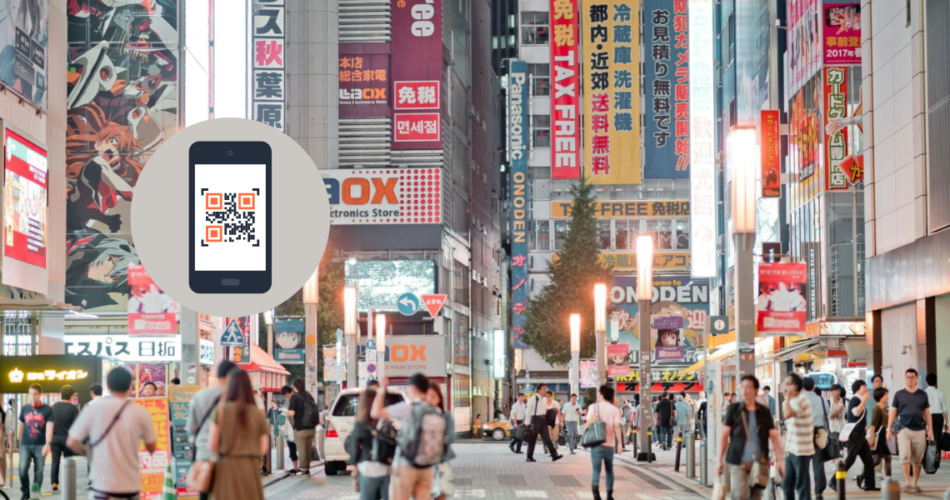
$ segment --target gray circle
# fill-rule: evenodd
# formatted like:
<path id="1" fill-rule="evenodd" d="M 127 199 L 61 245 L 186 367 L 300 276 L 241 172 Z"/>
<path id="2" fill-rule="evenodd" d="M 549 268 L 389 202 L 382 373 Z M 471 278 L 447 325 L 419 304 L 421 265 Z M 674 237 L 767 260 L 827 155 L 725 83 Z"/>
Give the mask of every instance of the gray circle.
<path id="1" fill-rule="evenodd" d="M 149 275 L 160 288 L 183 307 L 212 316 L 229 317 L 252 315 L 273 308 L 293 295 L 313 275 L 326 248 L 330 225 L 328 200 L 319 170 L 308 155 L 293 139 L 272 127 L 246 119 L 222 118 L 196 124 L 178 132 L 164 143 L 149 159 L 136 186 L 131 211 L 133 239 L 141 261 Z M 189 284 L 189 147 L 198 141 L 264 141 L 270 145 L 272 152 L 271 209 L 272 287 L 264 294 L 199 294 L 192 291 Z"/>

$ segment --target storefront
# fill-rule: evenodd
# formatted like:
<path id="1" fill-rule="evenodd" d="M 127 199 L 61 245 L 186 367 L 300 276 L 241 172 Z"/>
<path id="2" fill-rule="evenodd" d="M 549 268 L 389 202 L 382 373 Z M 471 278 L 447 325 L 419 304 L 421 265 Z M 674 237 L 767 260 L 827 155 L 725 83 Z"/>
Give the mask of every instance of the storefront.
<path id="1" fill-rule="evenodd" d="M 70 386 L 76 390 L 82 405 L 90 399 L 90 389 L 93 384 L 103 383 L 105 361 L 97 356 L 37 355 L 34 356 L 4 356 L 0 365 L 0 394 L 7 395 L 28 393 L 31 385 L 38 384 L 42 387 L 45 401 L 50 404 L 60 400 L 59 395 L 64 386 Z"/>

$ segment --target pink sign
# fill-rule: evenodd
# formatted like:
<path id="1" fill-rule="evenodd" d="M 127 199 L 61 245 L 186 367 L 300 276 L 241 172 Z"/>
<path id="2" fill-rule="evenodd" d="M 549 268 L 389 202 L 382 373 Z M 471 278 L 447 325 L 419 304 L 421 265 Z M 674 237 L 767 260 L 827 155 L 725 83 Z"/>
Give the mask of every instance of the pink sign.
<path id="1" fill-rule="evenodd" d="M 394 116 L 394 142 L 426 142 L 441 141 L 441 132 L 440 113 L 436 112 L 432 113 L 417 113 L 413 114 L 397 113 Z"/>
<path id="2" fill-rule="evenodd" d="M 442 0 L 391 0 L 391 78 L 394 83 L 392 102 L 394 107 L 392 149 L 397 150 L 441 150 L 443 146 L 441 140 L 441 123 L 440 119 L 441 91 L 440 85 L 435 85 L 435 96 L 431 95 L 432 84 L 443 80 Z M 413 115 L 394 111 L 399 110 L 413 112 L 425 109 L 436 111 Z M 400 90 L 403 97 L 400 101 Z"/>
<path id="3" fill-rule="evenodd" d="M 607 346 L 607 364 L 608 376 L 614 377 L 619 376 L 630 376 L 630 363 L 629 344 L 612 344 Z"/>
<path id="4" fill-rule="evenodd" d="M 860 3 L 823 4 L 823 29 L 822 33 L 823 55 L 823 64 L 828 65 L 861 65 L 861 22 Z"/>

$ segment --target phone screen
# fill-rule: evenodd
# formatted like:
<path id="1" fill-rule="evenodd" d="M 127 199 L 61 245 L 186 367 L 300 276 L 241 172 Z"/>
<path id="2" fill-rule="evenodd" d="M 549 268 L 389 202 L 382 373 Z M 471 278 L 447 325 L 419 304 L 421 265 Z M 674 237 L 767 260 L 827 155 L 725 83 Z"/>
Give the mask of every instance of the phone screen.
<path id="1" fill-rule="evenodd" d="M 266 194 L 267 170 L 265 164 L 195 164 L 194 169 L 194 271 L 267 271 L 267 203 Z"/>

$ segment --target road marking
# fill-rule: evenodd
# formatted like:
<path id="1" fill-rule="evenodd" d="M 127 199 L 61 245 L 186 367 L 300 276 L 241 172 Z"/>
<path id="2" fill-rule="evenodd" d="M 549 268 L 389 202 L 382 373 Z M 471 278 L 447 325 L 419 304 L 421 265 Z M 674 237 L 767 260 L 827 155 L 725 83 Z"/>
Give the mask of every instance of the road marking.
<path id="1" fill-rule="evenodd" d="M 455 496 L 462 497 L 482 498 L 486 498 L 486 493 L 484 489 L 458 488 L 456 492 Z"/>
<path id="2" fill-rule="evenodd" d="M 548 497 L 546 492 L 542 490 L 515 490 L 516 496 L 518 498 L 540 498 L 544 499 Z"/>
<path id="3" fill-rule="evenodd" d="M 586 500 L 590 499 L 594 499 L 593 494 L 591 491 L 578 491 L 574 493 L 578 498 Z"/>

